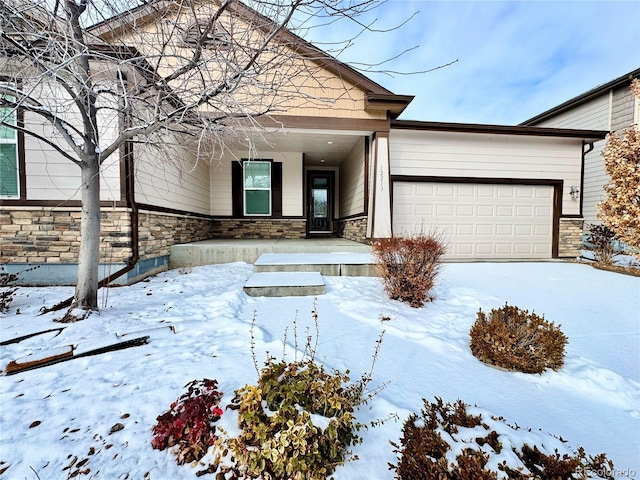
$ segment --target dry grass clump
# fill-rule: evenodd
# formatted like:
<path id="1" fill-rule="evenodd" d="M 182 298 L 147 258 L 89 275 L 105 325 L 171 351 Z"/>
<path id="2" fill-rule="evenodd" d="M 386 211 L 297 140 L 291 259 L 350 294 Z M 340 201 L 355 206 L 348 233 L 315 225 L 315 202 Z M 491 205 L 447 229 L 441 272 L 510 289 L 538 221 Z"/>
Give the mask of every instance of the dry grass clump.
<path id="1" fill-rule="evenodd" d="M 477 315 L 477 319 L 471 329 L 470 334 L 471 339 L 470 346 L 473 355 L 485 363 L 507 369 L 528 373 L 542 373 L 547 367 L 557 371 L 564 365 L 564 349 L 567 342 L 567 338 L 562 331 L 551 322 L 540 316 L 514 306 L 506 305 L 499 309 L 492 309 L 488 316 L 481 309 Z"/>

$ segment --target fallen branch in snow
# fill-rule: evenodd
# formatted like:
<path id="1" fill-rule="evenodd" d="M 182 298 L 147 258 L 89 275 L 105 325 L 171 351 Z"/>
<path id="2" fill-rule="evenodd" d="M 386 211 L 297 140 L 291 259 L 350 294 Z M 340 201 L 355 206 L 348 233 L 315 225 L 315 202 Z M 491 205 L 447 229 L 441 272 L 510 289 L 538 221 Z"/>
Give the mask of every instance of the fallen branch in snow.
<path id="1" fill-rule="evenodd" d="M 67 354 L 60 354 L 53 356 L 46 357 L 38 361 L 34 360 L 29 362 L 11 362 L 7 368 L 6 375 L 11 375 L 59 363 L 78 358 L 97 355 L 105 353 L 129 348 L 137 346 L 141 346 L 149 343 L 150 336 L 145 336 L 87 351 L 79 354 L 74 355 L 71 350 L 71 355 Z M 11 369 L 8 367 L 13 364 Z"/>
<path id="2" fill-rule="evenodd" d="M 65 327 L 57 328 L 32 333 L 11 339 L 0 342 L 0 346 L 3 346 L 16 343 L 19 343 L 26 339 L 30 338 L 47 333 L 57 331 L 59 335 Z"/>

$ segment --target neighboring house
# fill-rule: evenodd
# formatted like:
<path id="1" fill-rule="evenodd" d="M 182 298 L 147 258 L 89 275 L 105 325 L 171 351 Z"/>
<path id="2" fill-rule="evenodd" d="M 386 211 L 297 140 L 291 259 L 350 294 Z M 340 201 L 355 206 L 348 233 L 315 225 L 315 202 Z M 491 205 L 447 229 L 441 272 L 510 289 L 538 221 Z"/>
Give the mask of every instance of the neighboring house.
<path id="1" fill-rule="evenodd" d="M 616 132 L 640 124 L 640 101 L 632 95 L 629 87 L 633 78 L 640 78 L 640 68 L 575 97 L 522 123 L 523 126 L 562 128 L 595 129 Z M 584 175 L 580 184 L 582 195 L 581 212 L 584 218 L 586 233 L 590 224 L 600 224 L 597 215 L 597 206 L 604 198 L 604 187 L 610 180 L 605 170 L 602 154 L 607 140 L 600 140 L 594 144 L 594 148 L 585 154 Z"/>
<path id="2" fill-rule="evenodd" d="M 363 242 L 385 237 L 438 229 L 445 234 L 450 247 L 447 258 L 455 260 L 522 260 L 576 257 L 581 246 L 581 199 L 569 193 L 581 185 L 583 157 L 589 145 L 604 138 L 604 125 L 585 130 L 404 121 L 397 119 L 414 97 L 395 94 L 329 56 L 318 57 L 316 48 L 291 34 L 298 53 L 312 52 L 325 89 L 335 97 L 331 102 L 290 104 L 284 113 L 260 120 L 264 128 L 257 131 L 253 149 L 249 152 L 243 139 L 209 163 L 199 161 L 189 145 L 180 146 L 178 157 L 169 165 L 158 164 L 142 147 L 132 144 L 102 170 L 102 275 L 107 275 L 128 264 L 131 270 L 117 281 L 127 284 L 167 267 L 170 245 L 212 238 L 305 238 L 339 236 Z M 79 169 L 36 138 L 1 129 L 3 156 L 0 184 L 0 262 L 13 271 L 29 265 L 41 265 L 31 283 L 74 283 L 79 241 Z M 51 135 L 50 128 L 25 115 L 14 119 L 41 135 Z M 153 28 L 154 18 L 131 11 L 137 29 Z M 104 127 L 119 123 L 103 118 Z M 101 35 L 101 25 L 93 33 Z"/>

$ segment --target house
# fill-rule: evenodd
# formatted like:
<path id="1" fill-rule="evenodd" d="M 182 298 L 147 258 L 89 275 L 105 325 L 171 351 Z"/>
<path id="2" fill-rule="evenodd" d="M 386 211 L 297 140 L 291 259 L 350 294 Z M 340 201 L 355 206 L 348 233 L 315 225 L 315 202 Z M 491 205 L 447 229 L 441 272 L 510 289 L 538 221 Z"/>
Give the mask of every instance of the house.
<path id="1" fill-rule="evenodd" d="M 524 260 L 574 257 L 580 252 L 582 224 L 580 188 L 585 152 L 606 134 L 602 129 L 583 130 L 560 128 L 416 122 L 398 119 L 414 96 L 397 95 L 291 33 L 283 32 L 280 44 L 316 66 L 313 78 L 301 78 L 296 87 L 301 95 L 281 101 L 279 112 L 255 118 L 255 124 L 203 162 L 197 154 L 198 145 L 177 141 L 170 161 L 159 162 L 143 145 L 131 143 L 103 165 L 101 173 L 101 276 L 117 273 L 119 283 L 130 283 L 167 267 L 170 246 L 210 238 L 306 238 L 338 236 L 361 242 L 437 229 L 447 236 L 450 260 Z M 36 135 L 1 129 L 3 150 L 0 215 L 0 261 L 12 271 L 35 265 L 41 267 L 28 275 L 29 283 L 66 284 L 74 283 L 79 243 L 79 169 L 41 139 L 54 137 L 50 127 L 22 111 L 8 118 Z M 106 20 L 91 31 L 104 42 L 134 42 L 133 35 L 153 30 L 161 19 L 144 5 L 125 13 L 126 27 L 114 30 Z M 113 108 L 101 112 L 102 135 L 117 135 L 121 120 Z M 192 31 L 188 26 L 182 42 L 187 44 Z M 238 15 L 248 14 L 248 8 L 239 4 Z M 219 47 L 226 39 L 212 36 Z"/>
<path id="2" fill-rule="evenodd" d="M 629 87 L 633 78 L 640 78 L 640 67 L 628 73 L 584 93 L 521 123 L 522 126 L 533 126 L 555 128 L 595 129 L 616 132 L 640 123 L 640 101 L 632 95 Z M 584 220 L 586 233 L 589 225 L 602 223 L 597 219 L 597 206 L 604 198 L 604 187 L 610 180 L 605 170 L 602 154 L 606 141 L 601 140 L 594 143 L 594 147 L 585 154 L 584 172 L 579 187 L 582 192 L 580 210 Z"/>

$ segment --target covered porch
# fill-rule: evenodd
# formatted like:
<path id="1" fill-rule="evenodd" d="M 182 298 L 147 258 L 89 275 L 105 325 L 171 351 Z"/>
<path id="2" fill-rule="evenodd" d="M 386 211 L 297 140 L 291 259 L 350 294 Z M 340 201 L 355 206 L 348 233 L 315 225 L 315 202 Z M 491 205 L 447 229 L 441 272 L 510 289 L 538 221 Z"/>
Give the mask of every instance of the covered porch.
<path id="1" fill-rule="evenodd" d="M 310 238 L 306 239 L 212 239 L 189 243 L 177 244 L 170 247 L 169 262 L 169 268 L 178 268 L 243 261 L 254 265 L 262 254 L 282 254 L 286 255 L 297 254 L 340 254 L 341 261 L 349 261 L 350 256 L 354 259 L 361 259 L 363 254 L 367 255 L 371 253 L 370 245 L 343 238 Z"/>

